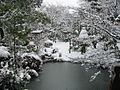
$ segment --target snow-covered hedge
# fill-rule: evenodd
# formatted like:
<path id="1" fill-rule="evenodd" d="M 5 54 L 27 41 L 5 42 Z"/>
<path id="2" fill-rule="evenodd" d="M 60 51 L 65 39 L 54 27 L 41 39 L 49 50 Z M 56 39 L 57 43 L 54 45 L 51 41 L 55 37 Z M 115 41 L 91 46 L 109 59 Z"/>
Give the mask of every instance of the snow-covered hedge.
<path id="1" fill-rule="evenodd" d="M 38 71 L 41 69 L 42 61 L 38 55 L 34 53 L 24 53 L 21 57 L 17 57 L 16 60 L 15 66 L 14 63 L 11 58 L 10 60 L 9 58 L 9 61 L 4 61 L 4 65 L 2 65 L 2 67 L 0 69 L 0 90 L 22 90 L 24 89 L 26 85 L 33 76 L 36 77 L 38 76 Z M 11 63 L 9 66 L 9 62 Z M 2 64 L 1 62 L 0 64 Z"/>
<path id="2" fill-rule="evenodd" d="M 25 70 L 26 67 L 30 67 L 28 68 L 33 69 L 37 71 L 41 69 L 41 64 L 42 66 L 43 62 L 39 56 L 33 52 L 31 53 L 25 53 L 20 57 L 22 57 L 21 61 L 22 59 L 22 65 Z"/>
<path id="3" fill-rule="evenodd" d="M 26 71 L 21 70 L 17 70 L 17 72 L 16 72 L 12 69 L 10 69 L 5 67 L 1 69 L 0 70 L 0 90 L 20 90 L 24 89 L 24 88 L 27 83 L 26 79 L 27 80 L 31 79 L 28 77 L 31 76 L 27 73 L 25 73 Z"/>

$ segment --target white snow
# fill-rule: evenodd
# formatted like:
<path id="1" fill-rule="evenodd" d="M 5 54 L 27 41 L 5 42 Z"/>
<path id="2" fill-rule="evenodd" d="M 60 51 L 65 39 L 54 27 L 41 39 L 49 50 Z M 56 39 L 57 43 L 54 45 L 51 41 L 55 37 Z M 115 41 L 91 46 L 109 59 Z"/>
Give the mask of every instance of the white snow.
<path id="1" fill-rule="evenodd" d="M 1 46 L 0 47 L 0 57 L 6 57 L 6 59 L 9 55 L 10 57 L 10 52 L 9 54 L 7 47 Z"/>
<path id="2" fill-rule="evenodd" d="M 116 20 L 120 20 L 120 15 L 118 15 L 118 17 L 114 20 L 118 21 Z"/>
<path id="3" fill-rule="evenodd" d="M 18 74 L 20 78 L 21 79 L 26 78 L 28 80 L 32 79 L 31 78 L 31 77 L 26 70 L 20 70 Z"/>
<path id="4" fill-rule="evenodd" d="M 46 44 L 50 43 L 54 43 L 50 40 L 46 40 L 45 42 Z"/>
<path id="5" fill-rule="evenodd" d="M 67 42 L 68 43 L 58 42 L 56 43 L 54 43 L 53 46 L 54 48 L 58 48 L 59 53 L 63 54 L 62 55 L 61 58 L 62 59 L 66 61 L 70 61 L 70 58 L 68 57 L 69 55 L 69 43 Z"/>
<path id="6" fill-rule="evenodd" d="M 88 38 L 89 37 L 85 28 L 84 26 L 80 33 L 79 38 L 81 39 Z"/>
<path id="7" fill-rule="evenodd" d="M 27 72 L 30 72 L 37 77 L 38 77 L 38 75 L 37 71 L 33 70 L 35 69 L 31 69 Z"/>
<path id="8" fill-rule="evenodd" d="M 120 51 L 120 43 L 117 43 L 117 45 Z"/>
<path id="9" fill-rule="evenodd" d="M 44 53 L 46 53 L 53 56 L 55 59 L 61 59 L 65 61 L 79 62 L 82 61 L 92 63 L 99 63 L 97 64 L 102 63 L 106 63 L 104 64 L 109 65 L 109 63 L 114 63 L 116 61 L 120 61 L 114 58 L 114 54 L 110 54 L 110 53 L 109 49 L 108 51 L 104 51 L 103 48 L 103 42 L 98 43 L 97 47 L 96 49 L 91 46 L 87 48 L 87 49 L 86 53 L 82 54 L 81 53 L 81 52 L 70 51 L 72 52 L 70 54 L 69 51 L 69 43 L 67 42 L 62 42 L 57 41 L 57 42 L 52 44 L 54 45 L 50 48 L 46 48 L 46 51 L 48 51 Z M 55 48 L 59 49 L 58 50 L 58 52 L 53 54 L 52 55 L 52 50 Z M 61 54 L 61 57 L 58 56 Z"/>
<path id="10" fill-rule="evenodd" d="M 37 30 L 30 32 L 36 34 L 37 33 L 41 33 L 43 31 L 41 30 Z"/>
<path id="11" fill-rule="evenodd" d="M 50 55 L 53 49 L 54 48 L 58 49 L 58 52 L 54 54 L 51 55 L 54 56 L 56 60 L 57 59 L 61 59 L 65 61 L 70 61 L 75 58 L 84 58 L 84 54 L 83 56 L 80 52 L 73 52 L 69 53 L 69 43 L 67 42 L 56 42 L 58 43 L 53 43 L 53 44 L 52 48 L 47 48 L 47 53 Z M 61 57 L 58 56 L 61 54 Z"/>
<path id="12" fill-rule="evenodd" d="M 31 78 L 31 76 L 27 73 L 25 77 L 26 77 L 27 80 L 30 80 Z"/>
<path id="13" fill-rule="evenodd" d="M 25 53 L 20 57 L 24 58 L 26 56 L 33 57 L 37 60 L 40 60 L 42 62 L 41 58 L 36 54 L 33 52 L 29 53 Z"/>
<path id="14" fill-rule="evenodd" d="M 30 44 L 28 45 L 34 46 L 36 44 L 32 41 L 28 43 Z"/>

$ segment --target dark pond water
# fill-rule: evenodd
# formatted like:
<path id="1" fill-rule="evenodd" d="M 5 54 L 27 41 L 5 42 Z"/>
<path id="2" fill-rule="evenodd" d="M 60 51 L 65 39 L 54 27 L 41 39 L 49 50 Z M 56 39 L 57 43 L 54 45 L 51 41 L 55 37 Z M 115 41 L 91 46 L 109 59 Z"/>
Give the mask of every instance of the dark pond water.
<path id="1" fill-rule="evenodd" d="M 27 86 L 29 90 L 108 90 L 109 78 L 109 72 L 108 74 L 107 70 L 103 70 L 101 71 L 102 73 L 97 76 L 95 80 L 91 82 L 89 81 L 91 76 L 98 71 L 99 71 L 98 69 L 94 68 L 92 68 L 87 71 L 86 72 L 85 67 L 81 67 L 81 65 L 80 64 L 64 63 L 48 63 L 43 66 L 43 71 L 41 72 L 39 77 L 31 81 L 31 83 Z"/>

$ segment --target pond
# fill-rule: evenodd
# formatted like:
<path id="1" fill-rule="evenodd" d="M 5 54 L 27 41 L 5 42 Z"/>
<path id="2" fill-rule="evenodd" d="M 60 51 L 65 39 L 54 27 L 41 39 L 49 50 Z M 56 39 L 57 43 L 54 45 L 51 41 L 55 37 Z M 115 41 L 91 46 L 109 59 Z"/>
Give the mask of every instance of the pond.
<path id="1" fill-rule="evenodd" d="M 30 90 L 108 90 L 109 80 L 109 74 L 107 70 L 101 70 L 101 74 L 98 75 L 94 81 L 90 82 L 90 77 L 95 73 L 99 71 L 100 70 L 96 68 L 92 68 L 87 71 L 86 71 L 85 67 L 82 67 L 81 64 L 76 64 L 68 63 L 64 62 L 66 63 L 47 63 L 43 65 L 43 71 L 41 72 L 40 73 L 39 77 L 33 80 L 28 84 L 27 88 Z"/>

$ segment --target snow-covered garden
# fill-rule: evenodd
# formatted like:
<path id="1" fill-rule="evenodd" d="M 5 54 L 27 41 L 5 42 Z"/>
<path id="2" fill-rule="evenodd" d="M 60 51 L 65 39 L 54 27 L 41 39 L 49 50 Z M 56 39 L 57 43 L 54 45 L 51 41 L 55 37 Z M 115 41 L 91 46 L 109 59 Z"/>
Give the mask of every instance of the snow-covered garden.
<path id="1" fill-rule="evenodd" d="M 62 6 L 46 5 L 42 4 L 43 0 L 17 0 L 19 1 L 11 0 L 1 0 L 0 3 L 0 90 L 21 90 L 25 89 L 26 85 L 30 82 L 31 78 L 38 77 L 40 72 L 42 71 L 42 67 L 44 63 L 51 62 L 63 62 L 78 63 L 82 65 L 80 66 L 88 65 L 92 67 L 96 67 L 100 69 L 106 69 L 111 70 L 112 66 L 120 64 L 120 10 L 117 8 L 120 8 L 120 2 L 115 2 L 112 0 L 83 0 L 83 2 L 79 1 L 80 4 L 79 7 L 75 7 L 67 6 L 69 7 Z M 93 81 L 95 77 L 101 73 L 100 71 L 91 76 L 91 81 Z"/>

